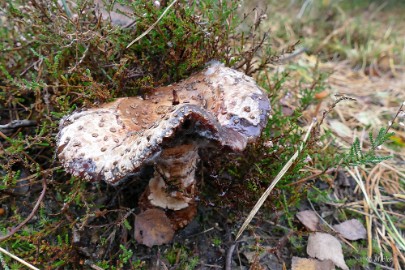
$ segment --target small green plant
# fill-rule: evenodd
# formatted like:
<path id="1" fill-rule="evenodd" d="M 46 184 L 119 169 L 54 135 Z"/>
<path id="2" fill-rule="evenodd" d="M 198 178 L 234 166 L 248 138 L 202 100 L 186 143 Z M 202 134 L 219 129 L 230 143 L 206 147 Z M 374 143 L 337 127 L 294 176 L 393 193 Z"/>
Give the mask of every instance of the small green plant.
<path id="1" fill-rule="evenodd" d="M 196 269 L 196 268 L 200 262 L 200 260 L 198 256 L 194 256 L 190 258 L 187 265 L 185 266 L 185 270 L 191 270 Z"/>
<path id="2" fill-rule="evenodd" d="M 370 164 L 375 164 L 388 159 L 392 157 L 388 156 L 378 156 L 376 153 L 377 149 L 391 137 L 394 133 L 387 132 L 387 128 L 381 128 L 378 134 L 374 140 L 373 135 L 370 131 L 369 135 L 369 139 L 371 146 L 366 152 L 361 150 L 360 142 L 359 138 L 356 138 L 350 149 L 348 153 L 343 154 L 342 159 L 342 165 L 347 166 L 354 166 Z"/>
<path id="3" fill-rule="evenodd" d="M 306 245 L 306 241 L 303 236 L 298 235 L 294 235 L 289 238 L 289 242 L 292 246 L 294 251 L 294 254 L 301 254 L 302 257 L 305 254 L 306 250 L 305 251 Z"/>
<path id="4" fill-rule="evenodd" d="M 166 252 L 165 256 L 167 260 L 170 264 L 171 265 L 176 267 L 176 269 L 188 270 L 192 270 L 196 268 L 199 264 L 199 260 L 198 256 L 190 256 L 190 251 L 185 247 L 178 244 L 176 244 Z"/>
<path id="5" fill-rule="evenodd" d="M 117 267 L 119 268 L 123 268 L 131 259 L 133 255 L 133 251 L 127 248 L 123 245 L 120 245 L 120 250 L 121 248 L 122 252 L 119 256 L 119 260 L 117 262 Z"/>
<path id="6" fill-rule="evenodd" d="M 4 270 L 10 270 L 10 268 L 9 268 L 7 263 L 4 258 L 1 252 L 0 253 L 0 260 L 1 266 L 2 266 Z"/>
<path id="7" fill-rule="evenodd" d="M 215 237 L 212 239 L 212 245 L 216 247 L 217 247 L 221 246 L 222 242 L 223 241 L 219 238 Z"/>

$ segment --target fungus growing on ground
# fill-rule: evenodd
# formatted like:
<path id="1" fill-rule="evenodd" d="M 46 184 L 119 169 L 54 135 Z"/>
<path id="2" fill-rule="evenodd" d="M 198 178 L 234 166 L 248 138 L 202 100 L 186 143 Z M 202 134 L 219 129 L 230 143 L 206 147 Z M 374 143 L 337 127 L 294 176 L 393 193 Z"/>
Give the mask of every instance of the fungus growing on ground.
<path id="1" fill-rule="evenodd" d="M 179 83 L 156 89 L 144 98 L 138 97 L 120 98 L 113 102 L 94 108 L 76 112 L 62 119 L 57 140 L 57 155 L 67 171 L 75 176 L 92 181 L 103 181 L 115 185 L 121 182 L 126 176 L 137 172 L 146 164 L 154 164 L 154 174 L 147 188 L 139 200 L 139 205 L 142 211 L 142 219 L 136 220 L 135 233 L 137 241 L 146 245 L 162 244 L 171 241 L 158 233 L 159 227 L 147 229 L 142 221 L 163 220 L 170 219 L 170 226 L 174 231 L 187 225 L 196 214 L 196 203 L 194 199 L 196 192 L 196 183 L 195 172 L 199 158 L 198 148 L 214 146 L 239 151 L 244 150 L 247 144 L 258 138 L 267 121 L 270 108 L 268 97 L 257 85 L 253 79 L 238 71 L 225 67 L 217 61 L 204 70 Z M 148 211 L 156 208 L 164 211 Z M 160 217 L 148 217 L 148 215 L 160 215 Z M 163 226 L 162 233 L 169 229 Z"/>

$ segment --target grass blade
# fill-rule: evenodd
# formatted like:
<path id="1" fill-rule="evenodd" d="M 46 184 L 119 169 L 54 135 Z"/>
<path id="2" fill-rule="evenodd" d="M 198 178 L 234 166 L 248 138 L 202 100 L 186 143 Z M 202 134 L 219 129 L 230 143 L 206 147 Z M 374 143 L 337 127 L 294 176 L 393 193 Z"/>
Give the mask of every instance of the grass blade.
<path id="1" fill-rule="evenodd" d="M 258 211 L 269 195 L 272 190 L 281 179 L 291 166 L 293 163 L 297 158 L 299 154 L 304 148 L 304 146 L 306 142 L 309 137 L 310 133 L 316 122 L 315 118 L 314 120 L 309 127 L 307 132 L 302 143 L 299 148 L 277 175 L 270 185 L 262 195 L 259 199 L 258 201 L 251 211 L 238 232 L 236 236 L 236 240 L 239 238 L 251 221 Z"/>

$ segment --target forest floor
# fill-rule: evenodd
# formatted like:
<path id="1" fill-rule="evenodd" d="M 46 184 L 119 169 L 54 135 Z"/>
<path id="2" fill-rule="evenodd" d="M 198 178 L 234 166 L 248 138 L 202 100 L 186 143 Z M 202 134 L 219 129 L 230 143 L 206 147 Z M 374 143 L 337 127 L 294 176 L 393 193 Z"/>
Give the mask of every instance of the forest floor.
<path id="1" fill-rule="evenodd" d="M 138 196 L 145 187 L 129 183 L 122 187 L 110 187 L 102 183 L 97 186 L 82 182 L 72 184 L 72 199 L 63 203 L 55 196 L 47 194 L 40 205 L 56 215 L 47 217 L 41 209 L 27 225 L 44 220 L 40 227 L 56 231 L 44 234 L 45 241 L 55 244 L 48 249 L 40 243 L 27 244 L 18 238 L 8 242 L 6 247 L 19 253 L 20 257 L 42 269 L 34 257 L 48 252 L 54 263 L 59 256 L 67 259 L 61 263 L 60 269 L 64 269 L 68 259 L 78 269 L 163 269 L 267 269 L 276 270 L 293 269 L 332 269 L 336 266 L 342 269 L 405 269 L 404 245 L 405 213 L 405 19 L 405 6 L 397 1 L 389 1 L 385 4 L 377 1 L 361 1 L 355 6 L 350 6 L 352 0 L 333 5 L 326 1 L 303 1 L 313 3 L 308 5 L 291 1 L 289 5 L 273 1 L 267 6 L 260 1 L 250 1 L 243 10 L 249 10 L 249 16 L 263 16 L 262 31 L 268 31 L 274 49 L 282 56 L 268 67 L 269 75 L 276 77 L 280 74 L 289 74 L 280 85 L 279 98 L 284 116 L 292 114 L 303 97 L 302 89 L 318 82 L 318 77 L 322 75 L 323 87 L 315 96 L 316 102 L 301 110 L 300 129 L 307 131 L 313 119 L 321 120 L 323 111 L 329 110 L 320 127 L 320 136 L 327 135 L 329 139 L 319 142 L 322 149 L 349 149 L 358 137 L 358 149 L 365 152 L 373 146 L 369 133 L 376 137 L 382 127 L 393 133 L 386 144 L 378 145 L 377 154 L 391 158 L 369 165 L 327 167 L 318 156 L 307 156 L 307 165 L 300 169 L 306 176 L 276 187 L 237 241 L 235 237 L 257 200 L 273 179 L 260 179 L 261 172 L 256 165 L 263 157 L 248 155 L 259 152 L 247 151 L 245 157 L 238 154 L 212 155 L 207 159 L 204 154 L 198 170 L 199 207 L 196 218 L 186 227 L 177 233 L 172 244 L 149 248 L 133 243 L 132 231 L 134 211 L 137 206 L 133 198 Z M 1 194 L 0 221 L 8 219 L 11 208 L 22 216 L 28 216 L 41 190 L 41 182 L 28 183 L 29 176 L 23 174 L 18 186 Z M 0 258 L 0 269 L 18 269 L 22 266 L 3 254 Z M 73 204 L 79 193 L 85 203 L 80 207 L 66 205 Z M 111 208 L 98 209 L 96 201 L 110 203 Z M 33 228 L 20 235 L 29 243 Z M 86 205 L 85 196 L 94 198 L 94 205 Z M 117 262 L 114 266 L 107 260 L 114 255 Z M 333 226 L 350 222 L 342 230 Z M 325 254 L 313 246 L 319 246 L 329 251 Z M 80 228 L 72 225 L 67 233 L 69 223 L 81 224 Z M 58 269 L 57 263 L 43 269 Z M 266 141 L 261 147 L 271 145 L 272 141 Z M 151 176 L 147 170 L 141 178 Z M 259 81 L 260 74 L 253 74 Z M 61 169 L 55 165 L 54 171 Z M 86 193 L 80 191 L 85 186 Z M 114 215 L 109 218 L 106 213 Z"/>
<path id="2" fill-rule="evenodd" d="M 387 210 L 397 222 L 395 226 L 399 229 L 398 237 L 404 239 L 403 232 L 405 225 L 404 205 L 405 163 L 405 68 L 404 63 L 405 44 L 404 19 L 401 15 L 405 7 L 395 2 L 383 3 L 360 1 L 356 4 L 342 2 L 338 15 L 321 7 L 329 1 L 306 6 L 282 5 L 268 6 L 268 20 L 271 35 L 275 35 L 273 42 L 286 49 L 292 42 L 300 40 L 301 53 L 281 65 L 274 66 L 277 72 L 288 70 L 289 78 L 282 87 L 289 90 L 285 92 L 291 95 L 285 105 L 294 111 L 294 97 L 299 96 L 302 81 L 312 82 L 316 73 L 327 73 L 326 88 L 319 97 L 322 101 L 316 105 L 310 106 L 303 113 L 303 117 L 309 119 L 313 117 L 321 118 L 321 112 L 330 109 L 333 102 L 343 96 L 351 98 L 333 107 L 333 112 L 328 114 L 322 125 L 323 130 L 332 132 L 336 144 L 346 149 L 359 137 L 361 147 L 369 148 L 368 133 L 374 133 L 383 127 L 390 127 L 393 133 L 390 144 L 379 147 L 380 152 L 393 157 L 372 166 L 364 166 L 339 169 L 339 173 L 331 178 L 306 177 L 297 182 L 310 182 L 326 191 L 330 200 L 308 205 L 303 203 L 289 213 L 297 218 L 310 230 L 308 225 L 299 216 L 308 214 L 300 210 L 309 209 L 325 224 L 331 215 L 336 218 L 328 224 L 330 230 L 334 224 L 350 219 L 343 212 L 347 211 L 361 214 L 357 217 L 367 228 L 367 243 L 351 245 L 348 240 L 343 252 L 350 269 L 403 269 L 405 265 L 403 251 L 395 247 L 393 238 L 384 236 L 385 223 L 370 212 L 371 205 L 387 205 Z M 244 258 L 250 262 L 250 269 L 287 269 L 305 269 L 317 269 L 316 264 L 301 258 L 295 258 L 291 261 L 292 256 L 310 258 L 310 240 L 296 243 L 290 239 L 287 250 L 280 260 L 280 246 L 285 248 L 283 240 L 299 233 L 284 228 L 284 235 L 275 236 L 274 232 L 280 224 L 271 222 L 262 217 L 252 228 L 251 234 L 242 240 L 250 244 L 250 250 L 243 247 L 238 250 L 238 259 Z M 360 45 L 357 40 L 362 34 L 366 35 L 367 43 Z M 309 165 L 309 169 L 315 176 L 320 172 Z M 288 33 L 288 39 L 282 34 L 278 36 L 280 29 Z M 365 187 L 364 193 L 359 186 L 359 181 L 364 183 Z M 334 269 L 323 264 L 319 269 Z M 378 245 L 380 250 L 376 252 L 372 245 Z M 329 187 L 322 186 L 325 181 L 329 183 Z M 252 245 L 257 248 L 253 252 Z M 354 259 L 361 263 L 353 263 Z"/>

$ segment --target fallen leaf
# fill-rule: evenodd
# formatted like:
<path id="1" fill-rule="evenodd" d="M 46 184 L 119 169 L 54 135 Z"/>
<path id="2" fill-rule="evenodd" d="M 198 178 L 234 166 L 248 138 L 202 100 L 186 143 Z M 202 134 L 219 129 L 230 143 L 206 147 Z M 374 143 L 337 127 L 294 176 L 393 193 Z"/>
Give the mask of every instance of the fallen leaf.
<path id="1" fill-rule="evenodd" d="M 256 251 L 247 251 L 242 253 L 246 258 L 249 263 L 252 263 L 254 261 L 255 257 L 259 256 L 258 255 Z"/>
<path id="2" fill-rule="evenodd" d="M 329 97 L 329 92 L 328 90 L 324 90 L 320 92 L 315 94 L 314 97 L 319 100 L 319 99 L 323 99 L 327 97 L 328 95 Z"/>
<path id="3" fill-rule="evenodd" d="M 169 219 L 163 210 L 155 209 L 149 209 L 136 216 L 135 221 L 135 238 L 137 242 L 145 245 L 151 247 L 154 245 L 159 245 L 169 243 L 173 239 L 174 235 L 174 231 L 172 227 Z"/>
<path id="4" fill-rule="evenodd" d="M 401 147 L 405 147 L 405 142 L 404 138 L 400 137 L 402 136 L 392 135 L 394 136 L 390 136 L 389 138 L 394 144 L 399 146 Z"/>
<path id="5" fill-rule="evenodd" d="M 327 260 L 321 261 L 314 259 L 303 258 L 297 257 L 293 257 L 292 260 L 292 266 L 291 270 L 335 270 L 334 264 L 331 260 Z"/>
<path id="6" fill-rule="evenodd" d="M 315 212 L 311 210 L 304 210 L 306 211 L 301 211 L 296 214 L 296 215 L 298 219 L 308 230 L 312 231 L 316 231 L 318 228 L 319 223 L 319 219 Z"/>
<path id="7" fill-rule="evenodd" d="M 248 247 L 251 245 L 245 245 L 247 246 L 242 246 L 239 251 L 247 260 L 250 265 L 250 266 L 249 270 L 252 269 L 258 269 L 253 267 L 262 267 L 263 269 L 282 270 L 283 268 L 277 256 L 273 254 L 268 252 L 253 251 Z M 262 246 L 263 250 L 270 249 L 268 250 L 272 249 L 272 246 Z"/>
<path id="8" fill-rule="evenodd" d="M 333 132 L 334 132 L 340 137 L 352 137 L 353 132 L 352 129 L 347 126 L 341 122 L 337 120 L 331 119 L 333 120 L 329 120 L 329 125 Z"/>
<path id="9" fill-rule="evenodd" d="M 352 219 L 333 226 L 333 228 L 337 231 L 345 238 L 349 240 L 367 239 L 366 238 L 367 233 L 365 228 L 361 222 L 356 219 Z"/>
<path id="10" fill-rule="evenodd" d="M 256 251 L 245 251 L 241 253 L 246 257 L 246 258 L 250 264 L 252 264 L 256 261 L 261 259 L 267 255 L 265 252 L 260 253 Z"/>
<path id="11" fill-rule="evenodd" d="M 337 266 L 345 270 L 349 269 L 344 260 L 342 249 L 341 245 L 338 239 L 331 235 L 326 233 L 321 233 L 318 232 L 310 234 L 308 241 L 307 250 L 308 255 L 312 257 L 317 258 L 321 260 L 330 260 Z"/>

